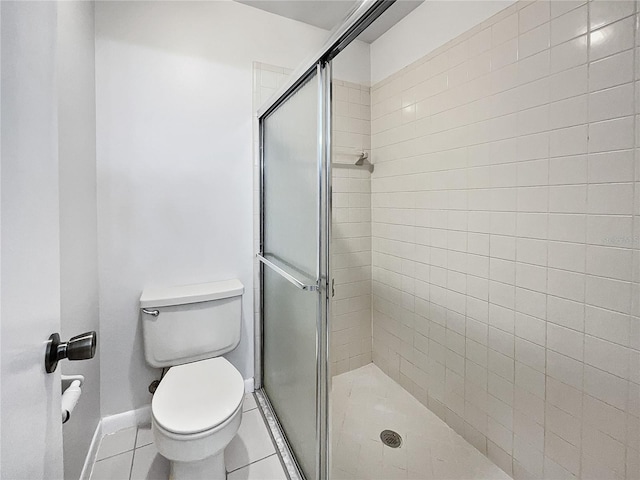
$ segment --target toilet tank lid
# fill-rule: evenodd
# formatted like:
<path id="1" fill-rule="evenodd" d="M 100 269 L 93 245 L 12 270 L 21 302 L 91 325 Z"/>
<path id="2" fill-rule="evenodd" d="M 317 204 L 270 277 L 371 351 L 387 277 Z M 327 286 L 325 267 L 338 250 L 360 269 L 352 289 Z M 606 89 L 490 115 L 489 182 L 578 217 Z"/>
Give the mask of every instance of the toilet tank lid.
<path id="1" fill-rule="evenodd" d="M 147 288 L 143 290 L 140 299 L 140 308 L 174 306 L 216 300 L 242 295 L 244 291 L 244 285 L 237 279 L 198 284 L 170 287 L 163 287 Z"/>

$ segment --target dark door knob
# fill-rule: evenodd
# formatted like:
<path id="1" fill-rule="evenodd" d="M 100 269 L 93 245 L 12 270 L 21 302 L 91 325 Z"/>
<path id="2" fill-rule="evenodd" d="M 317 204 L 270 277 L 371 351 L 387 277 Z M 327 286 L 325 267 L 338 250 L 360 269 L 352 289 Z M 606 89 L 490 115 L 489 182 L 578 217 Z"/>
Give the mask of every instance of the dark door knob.
<path id="1" fill-rule="evenodd" d="M 58 333 L 50 335 L 45 358 L 45 368 L 48 374 L 54 372 L 57 366 L 58 361 L 66 358 L 70 360 L 81 360 L 90 359 L 94 357 L 97 344 L 97 335 L 95 331 L 91 331 L 73 337 L 67 342 L 60 342 L 60 337 Z"/>

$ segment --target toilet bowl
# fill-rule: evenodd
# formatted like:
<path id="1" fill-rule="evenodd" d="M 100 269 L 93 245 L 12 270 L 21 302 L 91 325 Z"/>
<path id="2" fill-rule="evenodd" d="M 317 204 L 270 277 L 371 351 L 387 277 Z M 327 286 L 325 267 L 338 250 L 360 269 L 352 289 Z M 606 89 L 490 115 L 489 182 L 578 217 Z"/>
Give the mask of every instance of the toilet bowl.
<path id="1" fill-rule="evenodd" d="M 169 368 L 155 391 L 152 402 L 152 430 L 158 452 L 169 460 L 172 480 L 225 480 L 224 450 L 236 434 L 241 423 L 244 392 L 243 376 L 222 356 L 236 348 L 240 341 L 242 320 L 242 295 L 245 288 L 238 279 L 224 281 L 182 286 L 144 289 L 140 298 L 140 302 L 145 358 L 149 365 L 156 368 Z"/>
<path id="2" fill-rule="evenodd" d="M 244 392 L 244 383 L 241 375 L 223 356 L 174 367 L 168 371 L 155 392 L 152 403 L 152 430 L 158 452 L 170 461 L 171 476 L 172 480 L 200 480 L 204 479 L 221 480 L 226 478 L 224 451 L 236 434 L 241 423 Z"/>

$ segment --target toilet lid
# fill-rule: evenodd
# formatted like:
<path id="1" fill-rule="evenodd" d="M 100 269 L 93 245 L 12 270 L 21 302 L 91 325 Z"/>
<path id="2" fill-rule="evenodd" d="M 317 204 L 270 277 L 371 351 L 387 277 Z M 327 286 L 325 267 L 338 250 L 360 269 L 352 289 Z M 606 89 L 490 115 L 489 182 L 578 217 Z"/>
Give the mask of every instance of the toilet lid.
<path id="1" fill-rule="evenodd" d="M 152 404 L 152 413 L 156 422 L 168 431 L 180 434 L 193 434 L 213 428 L 221 424 L 233 414 L 241 404 L 244 396 L 244 382 L 241 375 L 232 364 L 222 357 L 217 357 L 170 368 L 160 383 L 153 397 Z"/>

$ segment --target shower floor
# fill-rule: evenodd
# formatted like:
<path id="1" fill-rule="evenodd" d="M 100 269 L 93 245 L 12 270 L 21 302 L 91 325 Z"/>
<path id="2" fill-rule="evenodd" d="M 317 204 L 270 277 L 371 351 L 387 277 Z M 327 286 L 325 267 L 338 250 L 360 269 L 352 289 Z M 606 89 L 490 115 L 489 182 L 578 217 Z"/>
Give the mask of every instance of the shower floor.
<path id="1" fill-rule="evenodd" d="M 472 446 L 372 363 L 358 369 L 333 377 L 332 394 L 332 479 L 382 479 L 386 480 L 405 479 L 492 479 L 511 479 L 508 475 Z M 379 434 L 386 429 L 391 429 L 400 434 L 403 442 L 400 448 L 391 448 L 383 445 Z"/>

